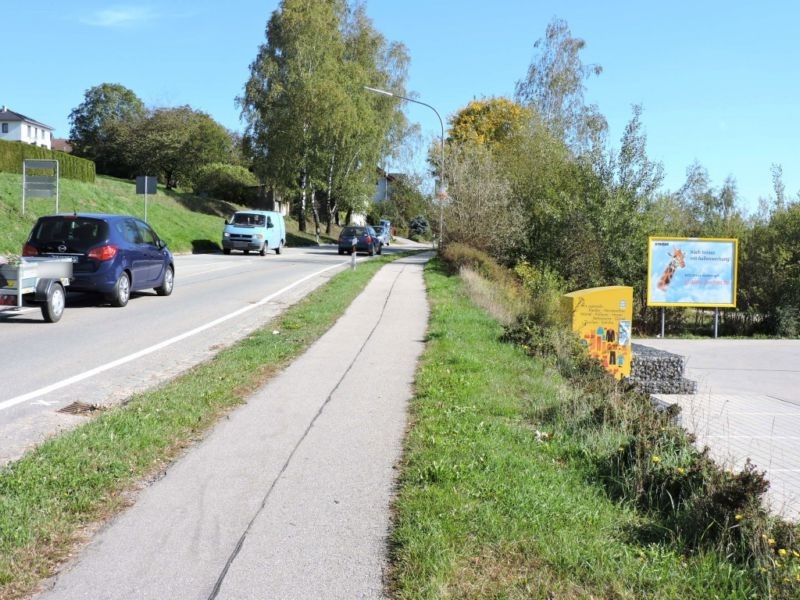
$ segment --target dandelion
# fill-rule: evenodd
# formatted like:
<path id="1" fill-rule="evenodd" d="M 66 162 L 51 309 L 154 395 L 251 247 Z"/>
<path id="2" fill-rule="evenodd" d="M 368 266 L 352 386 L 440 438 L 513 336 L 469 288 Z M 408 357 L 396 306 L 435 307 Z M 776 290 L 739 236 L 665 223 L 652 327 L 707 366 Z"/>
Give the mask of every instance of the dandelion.
<path id="1" fill-rule="evenodd" d="M 768 538 L 768 540 L 767 541 L 769 546 L 774 546 L 776 543 L 774 538 Z"/>
<path id="2" fill-rule="evenodd" d="M 654 455 L 651 460 L 652 460 L 653 463 L 660 463 L 661 459 L 658 455 Z"/>
<path id="3" fill-rule="evenodd" d="M 678 474 L 683 475 L 687 472 L 686 471 L 685 468 L 681 467 L 679 467 L 676 469 Z"/>
<path id="4" fill-rule="evenodd" d="M 788 556 L 787 555 L 788 553 L 786 549 L 781 548 L 781 549 L 778 550 L 778 554 L 782 557 Z"/>
<path id="5" fill-rule="evenodd" d="M 781 568 L 783 566 L 781 562 L 778 560 L 776 560 L 774 564 L 776 568 Z"/>
<path id="6" fill-rule="evenodd" d="M 741 521 L 743 519 L 743 515 L 741 514 L 736 514 L 735 516 L 735 520 L 737 521 Z"/>
<path id="7" fill-rule="evenodd" d="M 793 548 L 792 553 L 796 558 L 800 558 L 800 554 L 796 549 L 795 551 Z"/>

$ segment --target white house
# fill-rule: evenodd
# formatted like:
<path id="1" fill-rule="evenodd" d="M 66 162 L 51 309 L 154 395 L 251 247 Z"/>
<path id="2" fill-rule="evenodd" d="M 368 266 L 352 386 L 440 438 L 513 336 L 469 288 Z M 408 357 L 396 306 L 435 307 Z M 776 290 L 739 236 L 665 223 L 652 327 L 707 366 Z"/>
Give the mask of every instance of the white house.
<path id="1" fill-rule="evenodd" d="M 15 112 L 9 110 L 5 105 L 0 110 L 0 139 L 8 141 L 16 141 L 43 147 L 51 150 L 53 128 Z"/>

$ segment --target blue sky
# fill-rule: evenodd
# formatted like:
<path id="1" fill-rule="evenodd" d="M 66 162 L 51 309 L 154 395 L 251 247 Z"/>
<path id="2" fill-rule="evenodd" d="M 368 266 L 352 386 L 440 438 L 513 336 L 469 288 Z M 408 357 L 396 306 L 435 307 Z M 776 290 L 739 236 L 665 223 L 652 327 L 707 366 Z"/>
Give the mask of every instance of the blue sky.
<path id="1" fill-rule="evenodd" d="M 800 191 L 800 102 L 800 46 L 796 42 L 800 8 L 788 0 L 699 0 L 661 3 L 623 1 L 479 0 L 370 0 L 366 7 L 377 28 L 390 40 L 404 42 L 411 57 L 408 88 L 447 118 L 473 99 L 513 95 L 515 82 L 525 76 L 533 54 L 533 45 L 553 17 L 566 19 L 574 35 L 587 41 L 582 60 L 603 66 L 603 73 L 587 82 L 587 97 L 609 120 L 611 140 L 616 146 L 634 104 L 641 104 L 650 157 L 664 163 L 666 189 L 677 189 L 684 180 L 687 167 L 696 160 L 706 167 L 716 188 L 731 174 L 736 178 L 743 207 L 755 211 L 758 198 L 772 195 L 770 164 L 782 164 L 787 192 L 794 198 Z M 269 16 L 279 3 L 275 0 L 229 0 L 223 3 L 200 0 L 105 2 L 98 0 L 44 1 L 4 0 L 6 26 L 0 39 L 0 54 L 3 58 L 0 104 L 57 128 L 56 137 L 69 136 L 68 113 L 82 101 L 85 90 L 105 82 L 121 84 L 131 89 L 149 106 L 187 105 L 205 111 L 229 129 L 242 130 L 234 98 L 240 94 Z M 406 112 L 411 120 L 420 123 L 425 139 L 439 139 L 438 119 L 428 108 L 409 104 Z"/>

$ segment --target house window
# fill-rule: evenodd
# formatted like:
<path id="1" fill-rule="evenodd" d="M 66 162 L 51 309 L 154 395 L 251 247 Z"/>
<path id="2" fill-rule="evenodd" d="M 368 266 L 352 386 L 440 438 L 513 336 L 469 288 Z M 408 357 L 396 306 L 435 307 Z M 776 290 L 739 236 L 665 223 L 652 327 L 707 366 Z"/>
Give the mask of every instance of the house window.
<path id="1" fill-rule="evenodd" d="M 30 138 L 31 138 L 31 134 L 32 130 L 31 125 L 28 125 L 27 128 L 27 137 Z"/>
<path id="2" fill-rule="evenodd" d="M 8 123 L 2 123 L 2 133 L 8 133 L 9 131 Z"/>

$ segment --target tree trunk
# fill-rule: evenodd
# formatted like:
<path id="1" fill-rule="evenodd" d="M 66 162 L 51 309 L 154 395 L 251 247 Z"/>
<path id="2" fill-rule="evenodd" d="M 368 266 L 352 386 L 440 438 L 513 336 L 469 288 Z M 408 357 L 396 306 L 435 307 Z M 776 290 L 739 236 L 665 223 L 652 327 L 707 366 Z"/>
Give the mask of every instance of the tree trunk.
<path id="1" fill-rule="evenodd" d="M 310 196 L 311 200 L 312 213 L 314 222 L 314 228 L 315 238 L 318 244 L 319 243 L 320 223 L 318 207 L 317 198 L 317 191 L 312 188 Z"/>
<path id="2" fill-rule="evenodd" d="M 345 224 L 346 225 L 350 223 L 352 218 L 352 209 L 348 209 L 346 213 Z"/>
<path id="3" fill-rule="evenodd" d="M 326 211 L 326 234 L 331 236 L 332 228 L 331 217 L 336 211 L 336 203 L 332 196 L 332 189 L 333 171 L 335 156 L 335 151 L 330 160 L 327 182 Z M 338 217 L 337 219 L 337 226 L 338 224 Z"/>
<path id="4" fill-rule="evenodd" d="M 299 230 L 302 232 L 306 232 L 306 205 L 307 183 L 307 175 L 304 169 L 301 173 L 301 190 L 300 203 L 298 209 L 298 220 Z"/>

